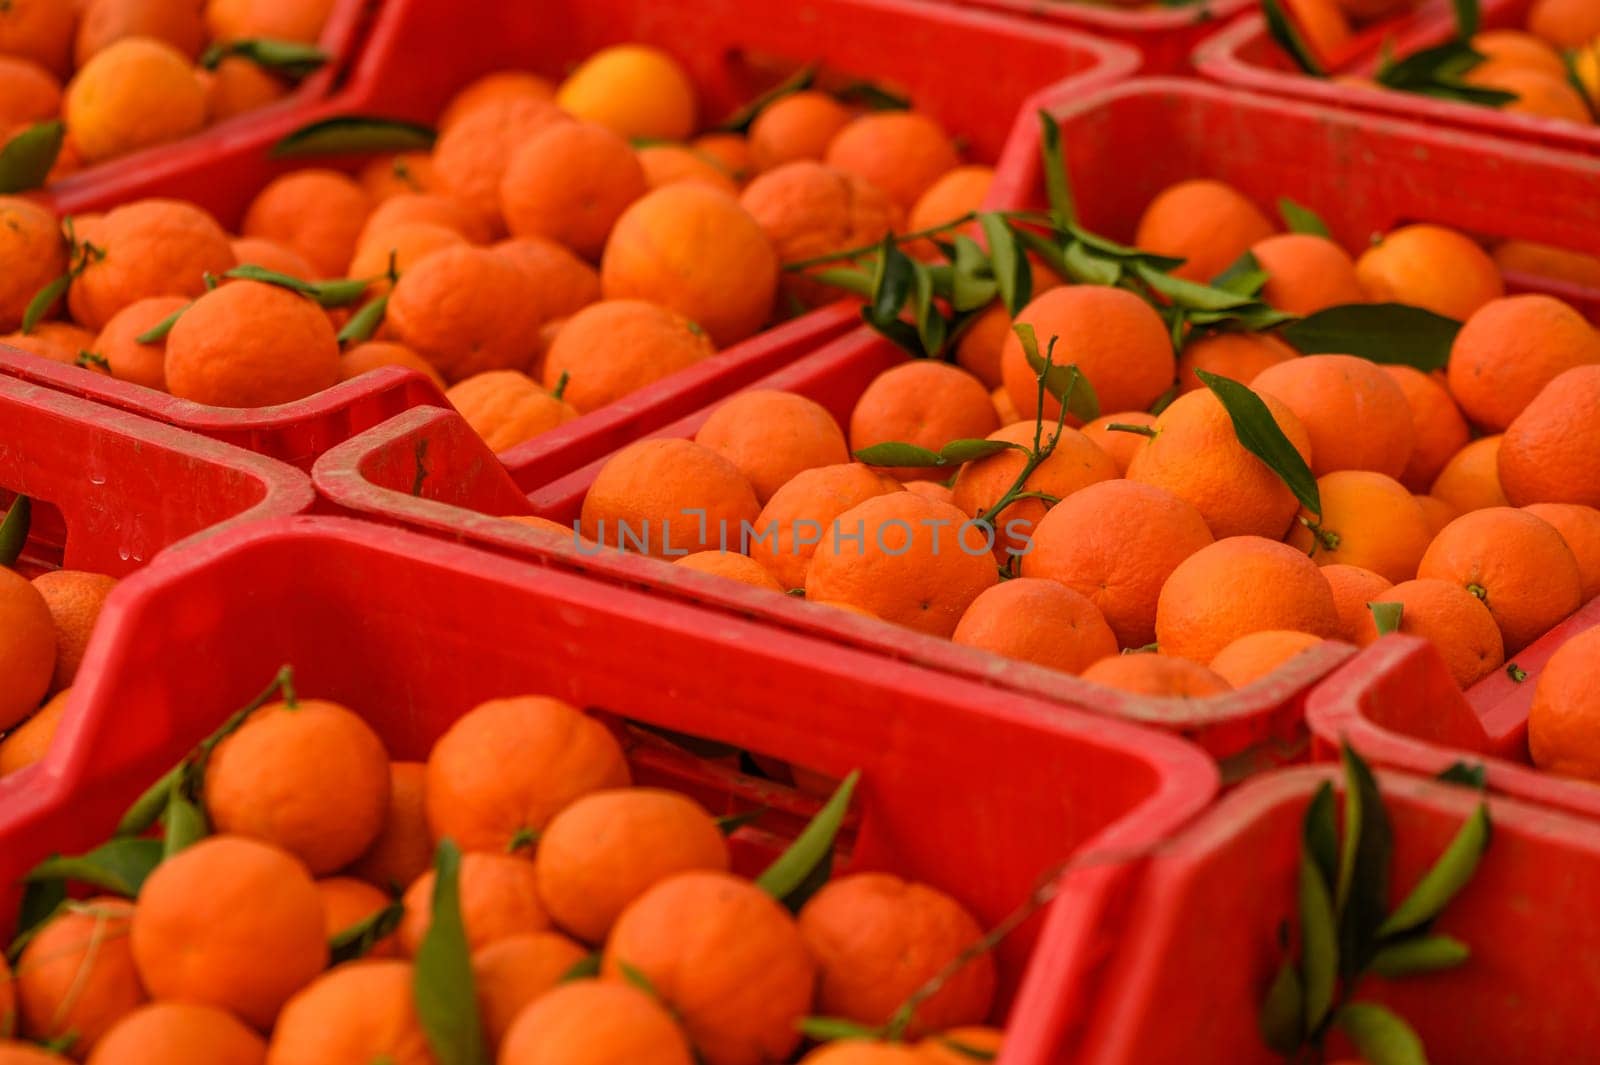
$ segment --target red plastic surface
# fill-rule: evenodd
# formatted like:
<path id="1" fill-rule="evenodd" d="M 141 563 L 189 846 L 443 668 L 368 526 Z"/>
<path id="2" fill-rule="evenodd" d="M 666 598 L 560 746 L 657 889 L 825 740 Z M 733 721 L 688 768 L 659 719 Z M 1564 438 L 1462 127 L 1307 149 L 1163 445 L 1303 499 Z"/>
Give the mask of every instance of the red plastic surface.
<path id="1" fill-rule="evenodd" d="M 1600 625 L 1600 600 L 1595 600 L 1514 658 L 1527 677 L 1519 683 L 1500 669 L 1465 693 L 1456 688 L 1439 654 L 1428 642 L 1412 637 L 1390 637 L 1365 650 L 1313 692 L 1306 706 L 1317 757 L 1334 758 L 1342 737 L 1377 764 L 1423 773 L 1437 773 L 1457 762 L 1484 765 L 1489 788 L 1505 795 L 1592 816 L 1600 816 L 1600 785 L 1546 773 L 1532 767 L 1527 742 L 1528 715 L 1539 677 L 1550 656 L 1575 635 Z"/>
<path id="2" fill-rule="evenodd" d="M 1205 806 L 1215 792 L 1216 772 L 1200 753 L 1172 739 L 729 618 L 424 538 L 337 519 L 293 517 L 219 535 L 126 582 L 113 597 L 84 666 L 87 680 L 34 789 L 0 809 L 0 915 L 14 913 L 16 877 L 51 851 L 74 851 L 102 840 L 128 802 L 288 662 L 295 666 L 297 691 L 341 701 L 369 717 L 396 758 L 419 758 L 456 717 L 488 697 L 537 692 L 834 774 L 862 770 L 849 869 L 887 869 L 943 887 L 992 925 L 1026 897 L 1040 875 L 1072 855 L 1079 861 L 1048 910 L 1002 946 L 999 959 L 1014 1001 L 1003 1065 L 1036 1065 L 1065 1060 L 1062 1047 L 1080 1018 L 1070 1008 L 1115 939 L 1120 904 L 1141 857 Z M 636 749 L 633 762 L 644 773 L 689 780 L 719 814 L 751 787 L 776 800 L 786 789 L 744 781 L 730 793 L 727 771 L 649 761 Z"/>
<path id="3" fill-rule="evenodd" d="M 1261 16 L 1252 14 L 1199 44 L 1193 63 L 1204 77 L 1231 86 L 1338 107 L 1410 118 L 1600 155 L 1600 126 L 1516 113 L 1413 94 L 1341 84 L 1304 75 L 1272 39 Z M 1368 45 L 1336 68 L 1341 73 L 1372 77 L 1380 63 L 1383 37 L 1392 36 L 1394 54 L 1401 57 L 1450 40 L 1456 29 L 1450 3 L 1434 1 L 1416 18 L 1400 23 L 1392 34 L 1367 35 Z M 1524 29 L 1532 0 L 1485 0 L 1482 21 L 1484 29 Z"/>
<path id="4" fill-rule="evenodd" d="M 1136 47 L 1143 56 L 1142 74 L 1173 74 L 1190 71 L 1192 51 L 1198 44 L 1236 16 L 1256 6 L 1256 0 L 1199 0 L 1191 4 L 1164 6 L 1153 3 L 1130 7 L 1103 0 L 946 0 L 959 5 L 1063 26 Z"/>
<path id="5" fill-rule="evenodd" d="M 1094 999 L 1078 1008 L 1095 1021 L 1076 1061 L 1084 1065 L 1183 1062 L 1187 1065 L 1268 1065 L 1284 1059 L 1265 1048 L 1257 1032 L 1258 1012 L 1283 954 L 1277 938 L 1281 921 L 1297 928 L 1296 885 L 1303 812 L 1318 784 L 1336 775 L 1332 768 L 1292 770 L 1252 781 L 1223 800 L 1151 860 L 1134 896 L 1118 953 Z M 1492 798 L 1493 841 L 1474 878 L 1450 904 L 1434 931 L 1466 941 L 1473 956 L 1457 970 L 1390 983 L 1373 977 L 1362 984 L 1358 998 L 1388 1004 L 1416 1028 L 1433 1063 L 1588 1061 L 1600 1036 L 1600 1016 L 1592 1007 L 1600 993 L 1600 926 L 1593 920 L 1595 883 L 1600 883 L 1600 825 L 1513 801 Z M 1480 799 L 1473 790 L 1382 772 L 1377 780 L 1395 830 L 1393 906 L 1445 848 Z M 1331 1044 L 1329 1060 L 1353 1057 L 1348 1048 Z"/>

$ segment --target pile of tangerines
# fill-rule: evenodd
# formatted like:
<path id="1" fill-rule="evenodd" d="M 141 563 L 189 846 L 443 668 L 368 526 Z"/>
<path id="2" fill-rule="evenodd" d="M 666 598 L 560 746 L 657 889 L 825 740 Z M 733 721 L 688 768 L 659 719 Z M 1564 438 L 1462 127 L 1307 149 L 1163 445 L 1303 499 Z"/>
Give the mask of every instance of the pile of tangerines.
<path id="1" fill-rule="evenodd" d="M 816 1014 L 837 1030 L 877 1031 L 901 1016 L 893 1041 L 859 1037 L 810 1050 L 805 1062 L 924 1065 L 992 1058 L 1001 1033 L 983 1025 L 992 1010 L 997 976 L 974 917 L 939 889 L 876 872 L 837 876 L 803 901 L 732 873 L 725 826 L 678 792 L 637 786 L 613 729 L 556 699 L 530 696 L 491 700 L 468 711 L 436 742 L 425 763 L 392 761 L 379 737 L 357 713 L 329 701 L 296 698 L 293 693 L 235 719 L 131 809 L 112 845 L 157 854 L 130 895 L 65 900 L 18 938 L 0 978 L 0 1063 L 23 1065 L 71 1058 L 100 1065 L 201 1061 L 237 1065 L 425 1065 L 442 1060 L 554 1065 L 608 1062 L 745 1065 L 792 1060 L 803 1048 L 802 1023 Z M 159 819 L 165 843 L 139 834 Z"/>

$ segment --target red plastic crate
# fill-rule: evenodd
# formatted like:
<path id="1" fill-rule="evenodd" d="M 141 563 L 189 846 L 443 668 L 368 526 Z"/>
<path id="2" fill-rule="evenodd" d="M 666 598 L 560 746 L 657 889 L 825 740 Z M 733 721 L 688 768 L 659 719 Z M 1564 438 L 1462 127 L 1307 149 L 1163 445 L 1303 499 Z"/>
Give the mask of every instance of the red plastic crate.
<path id="1" fill-rule="evenodd" d="M 316 498 L 305 475 L 280 463 L 28 384 L 0 377 L 0 511 L 8 509 L 17 494 L 27 495 L 33 504 L 30 534 L 18 567 L 25 575 L 65 567 L 124 577 L 174 545 L 185 548 L 239 522 L 307 511 Z M 38 786 L 37 766 L 0 778 L 0 811 Z"/>
<path id="2" fill-rule="evenodd" d="M 1114 939 L 1121 899 L 1142 856 L 1206 805 L 1216 789 L 1215 770 L 1200 753 L 1178 741 L 794 636 L 432 540 L 338 519 L 290 518 L 236 530 L 170 558 L 118 590 L 89 654 L 81 697 L 48 761 L 46 782 L 5 807 L 0 830 L 0 915 L 14 913 L 16 877 L 52 851 L 74 851 L 103 839 L 127 804 L 287 662 L 294 664 L 298 692 L 339 700 L 368 716 L 397 758 L 419 758 L 454 719 L 487 697 L 539 692 L 836 775 L 862 769 L 848 869 L 886 869 L 945 888 L 991 925 L 1025 899 L 1040 875 L 1071 855 L 1082 859 L 1047 912 L 1000 948 L 1000 965 L 1014 1002 L 1003 1065 L 1063 1061 L 1062 1045 L 1079 1018 L 1065 989 L 1087 981 Z M 634 750 L 636 768 L 692 782 L 718 813 L 745 787 L 724 771 L 653 756 L 647 748 Z M 787 790 L 764 782 L 764 801 Z"/>
<path id="3" fill-rule="evenodd" d="M 1600 785 L 1541 772 L 1531 765 L 1527 739 L 1528 715 L 1538 679 L 1550 656 L 1575 635 L 1600 625 L 1600 600 L 1594 601 L 1513 658 L 1527 678 L 1518 683 L 1500 669 L 1464 693 L 1457 689 L 1437 651 L 1426 640 L 1403 636 L 1390 637 L 1365 650 L 1313 692 L 1307 706 L 1316 755 L 1335 758 L 1341 737 L 1378 765 L 1435 774 L 1458 762 L 1483 766 L 1490 789 L 1519 799 L 1600 817 Z"/>
<path id="4" fill-rule="evenodd" d="M 1317 787 L 1336 771 L 1319 767 L 1272 774 L 1240 788 L 1195 822 L 1149 863 L 1131 903 L 1127 931 L 1096 995 L 1075 1010 L 1095 1019 L 1075 1061 L 1087 1065 L 1176 1062 L 1198 1065 L 1268 1065 L 1284 1059 L 1266 1048 L 1256 1031 L 1259 1009 L 1282 957 L 1277 928 L 1286 919 L 1297 928 L 1296 887 L 1303 813 Z M 1434 930 L 1466 941 L 1473 957 L 1457 970 L 1390 983 L 1370 977 L 1357 997 L 1389 1005 L 1416 1028 L 1433 1063 L 1589 1061 L 1600 1030 L 1593 1004 L 1600 992 L 1600 931 L 1593 920 L 1594 886 L 1600 879 L 1600 825 L 1508 800 L 1490 799 L 1493 841 L 1473 880 L 1452 902 Z M 1395 829 L 1394 905 L 1441 853 L 1480 800 L 1471 789 L 1382 772 L 1377 780 Z M 1352 1055 L 1333 1045 L 1330 1060 Z"/>
<path id="5" fill-rule="evenodd" d="M 1241 13 L 1254 8 L 1257 0 L 1198 0 L 1194 3 L 1167 7 L 1149 3 L 1133 8 L 1099 0 L 944 0 L 960 5 L 1067 27 L 1132 46 L 1143 55 L 1142 74 L 1175 74 L 1190 71 L 1192 51 L 1200 42 Z"/>
<path id="6" fill-rule="evenodd" d="M 1202 43 L 1195 52 L 1194 65 L 1205 78 L 1232 86 L 1331 106 L 1423 120 L 1433 124 L 1498 135 L 1558 148 L 1600 154 L 1600 126 L 1509 112 L 1414 94 L 1346 85 L 1305 75 L 1272 39 L 1262 16 L 1252 14 Z M 1425 7 L 1418 17 L 1400 23 L 1392 35 L 1394 54 L 1401 57 L 1448 41 L 1455 35 L 1455 20 L 1449 4 L 1436 2 Z M 1484 29 L 1523 29 L 1533 0 L 1484 0 L 1482 24 Z M 1336 67 L 1336 72 L 1371 77 L 1380 64 L 1382 35 L 1367 35 L 1370 44 Z"/>

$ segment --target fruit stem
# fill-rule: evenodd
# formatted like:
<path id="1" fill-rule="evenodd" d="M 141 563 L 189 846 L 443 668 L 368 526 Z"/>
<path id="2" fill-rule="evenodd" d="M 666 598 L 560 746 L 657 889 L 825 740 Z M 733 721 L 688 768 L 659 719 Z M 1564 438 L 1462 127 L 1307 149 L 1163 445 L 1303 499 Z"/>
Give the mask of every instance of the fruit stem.
<path id="1" fill-rule="evenodd" d="M 1158 435 L 1156 430 L 1149 426 L 1124 423 L 1111 423 L 1106 427 L 1109 431 L 1134 434 L 1153 439 Z"/>

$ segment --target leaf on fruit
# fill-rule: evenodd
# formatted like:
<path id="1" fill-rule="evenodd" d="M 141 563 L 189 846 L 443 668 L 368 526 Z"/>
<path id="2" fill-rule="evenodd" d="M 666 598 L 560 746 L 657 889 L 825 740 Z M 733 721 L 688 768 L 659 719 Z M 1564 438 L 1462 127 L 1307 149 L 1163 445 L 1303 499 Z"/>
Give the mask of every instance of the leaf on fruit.
<path id="1" fill-rule="evenodd" d="M 801 889 L 808 886 L 815 870 L 831 862 L 835 842 L 860 776 L 860 771 L 852 771 L 843 781 L 833 795 L 795 840 L 756 880 L 756 885 L 794 911 L 802 904 Z"/>
<path id="2" fill-rule="evenodd" d="M 1279 212 L 1291 232 L 1319 236 L 1325 238 L 1331 238 L 1330 232 L 1325 222 L 1317 213 L 1284 195 L 1278 201 Z"/>
<path id="3" fill-rule="evenodd" d="M 1444 368 L 1462 323 L 1416 306 L 1394 303 L 1340 305 L 1317 312 L 1284 327 L 1280 337 L 1304 354 L 1337 353 L 1359 356 L 1378 363 L 1408 365 L 1427 373 Z"/>
<path id="4" fill-rule="evenodd" d="M 45 183 L 56 161 L 65 139 L 65 124 L 58 120 L 52 120 L 33 125 L 19 133 L 13 134 L 0 150 L 0 195 L 11 195 L 41 188 Z"/>
<path id="5" fill-rule="evenodd" d="M 317 155 L 367 154 L 431 149 L 438 135 L 431 127 L 411 122 L 370 116 L 349 115 L 334 117 L 313 122 L 287 135 L 274 145 L 270 153 L 271 158 L 299 157 Z"/>
<path id="6" fill-rule="evenodd" d="M 1399 632 L 1403 619 L 1403 604 L 1395 602 L 1373 602 L 1367 604 L 1374 620 L 1377 633 L 1380 637 Z"/>
<path id="7" fill-rule="evenodd" d="M 459 848 L 448 838 L 439 842 L 436 854 L 431 922 L 415 957 L 413 980 L 414 1005 L 428 1042 L 440 1065 L 489 1065 L 475 993 L 475 981 L 460 904 L 460 870 L 462 858 Z"/>
<path id="8" fill-rule="evenodd" d="M 1197 376 L 1224 406 L 1232 421 L 1238 440 L 1245 449 L 1265 463 L 1283 482 L 1310 513 L 1320 518 L 1321 512 L 1320 495 L 1316 481 L 1308 465 L 1277 424 L 1266 404 L 1248 387 L 1230 379 L 1201 370 L 1195 370 Z"/>

